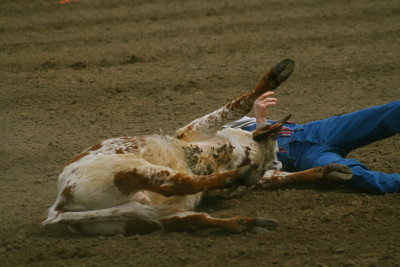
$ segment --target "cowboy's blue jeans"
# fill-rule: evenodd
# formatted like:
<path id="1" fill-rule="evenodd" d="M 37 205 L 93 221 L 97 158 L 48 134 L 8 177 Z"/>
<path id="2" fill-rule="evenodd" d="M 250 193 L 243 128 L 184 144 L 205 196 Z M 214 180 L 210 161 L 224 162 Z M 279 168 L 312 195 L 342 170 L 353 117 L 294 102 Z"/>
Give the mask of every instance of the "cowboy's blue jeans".
<path id="1" fill-rule="evenodd" d="M 328 118 L 323 120 L 315 121 L 303 125 L 291 124 L 284 125 L 294 130 L 291 136 L 278 136 L 278 145 L 281 149 L 278 153 L 278 159 L 282 162 L 284 171 L 300 171 L 319 166 L 323 166 L 333 163 L 343 164 L 351 168 L 353 172 L 353 177 L 348 182 L 352 187 L 376 194 L 400 192 L 400 176 L 398 173 L 388 174 L 371 170 L 356 159 L 344 158 L 353 150 L 359 148 L 379 140 L 390 137 L 400 132 L 400 101 L 396 101 L 384 105 L 368 108 L 344 115 Z"/>

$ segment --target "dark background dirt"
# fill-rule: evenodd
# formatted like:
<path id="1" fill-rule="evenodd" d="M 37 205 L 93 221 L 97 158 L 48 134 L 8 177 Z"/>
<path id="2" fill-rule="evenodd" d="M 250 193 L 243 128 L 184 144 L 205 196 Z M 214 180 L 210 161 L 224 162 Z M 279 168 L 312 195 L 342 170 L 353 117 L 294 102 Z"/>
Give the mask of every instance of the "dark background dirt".
<path id="1" fill-rule="evenodd" d="M 293 57 L 298 64 L 295 73 L 278 92 L 280 104 L 272 111 L 271 118 L 277 118 L 291 112 L 295 121 L 306 122 L 400 99 L 400 1 L 367 1 L 337 0 L 283 1 L 279 0 L 185 1 L 82 0 L 63 5 L 51 0 L 31 1 L 2 0 L 0 4 L 0 79 L 1 83 L 0 100 L 0 219 L 0 261 L 2 266 L 27 265 L 45 266 L 76 265 L 106 266 L 111 264 L 164 266 L 171 265 L 309 265 L 313 266 L 344 265 L 398 266 L 400 259 L 400 196 L 396 194 L 374 196 L 342 188 L 335 189 L 304 187 L 252 192 L 242 197 L 223 201 L 208 200 L 199 208 L 216 216 L 255 215 L 272 217 L 280 222 L 279 230 L 264 235 L 246 234 L 234 235 L 212 231 L 193 233 L 154 234 L 128 237 L 85 237 L 71 234 L 63 227 L 41 228 L 38 223 L 56 197 L 56 178 L 63 166 L 72 156 L 100 140 L 110 137 L 164 132 L 169 133 L 193 119 L 216 109 L 233 97 L 253 87 L 268 68 L 285 57 Z M 399 135 L 355 151 L 352 155 L 374 169 L 385 172 L 399 172 L 400 139 Z"/>

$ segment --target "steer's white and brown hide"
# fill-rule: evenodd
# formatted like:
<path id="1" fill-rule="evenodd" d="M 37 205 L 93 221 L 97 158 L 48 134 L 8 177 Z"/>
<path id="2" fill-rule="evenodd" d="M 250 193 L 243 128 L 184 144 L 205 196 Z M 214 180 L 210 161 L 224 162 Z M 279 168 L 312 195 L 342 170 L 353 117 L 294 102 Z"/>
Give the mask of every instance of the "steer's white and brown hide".
<path id="1" fill-rule="evenodd" d="M 206 190 L 233 188 L 240 185 L 254 185 L 273 186 L 286 183 L 306 181 L 318 181 L 326 179 L 338 179 L 333 174 L 344 170 L 333 167 L 322 167 L 299 173 L 290 174 L 278 171 L 269 171 L 273 163 L 276 136 L 284 122 L 262 128 L 253 132 L 247 132 L 240 129 L 221 128 L 227 123 L 240 118 L 249 112 L 256 98 L 268 90 L 273 90 L 289 77 L 294 68 L 294 61 L 287 59 L 279 63 L 264 76 L 255 89 L 231 101 L 221 108 L 205 116 L 195 120 L 186 126 L 177 130 L 174 136 L 154 135 L 116 138 L 103 141 L 91 147 L 75 157 L 70 161 L 58 178 L 58 196 L 42 225 L 61 223 L 69 225 L 71 229 L 85 234 L 104 235 L 146 233 L 158 229 L 169 231 L 188 231 L 212 227 L 234 232 L 254 231 L 259 232 L 275 227 L 275 223 L 269 219 L 257 217 L 214 218 L 205 213 L 193 212 Z"/>

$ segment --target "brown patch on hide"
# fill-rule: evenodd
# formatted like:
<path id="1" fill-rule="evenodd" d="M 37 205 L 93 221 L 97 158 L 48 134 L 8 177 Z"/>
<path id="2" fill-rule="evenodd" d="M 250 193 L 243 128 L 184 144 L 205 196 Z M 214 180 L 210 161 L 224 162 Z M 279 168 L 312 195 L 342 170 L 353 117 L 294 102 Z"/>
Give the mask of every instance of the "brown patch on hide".
<path id="1" fill-rule="evenodd" d="M 115 151 L 117 155 L 118 154 L 125 154 L 125 152 L 121 149 L 120 148 Z"/>
<path id="2" fill-rule="evenodd" d="M 61 194 L 64 198 L 64 199 L 69 200 L 73 198 L 73 192 L 72 194 L 74 187 L 75 189 L 75 185 L 68 185 L 70 186 L 66 186 L 63 190 Z"/>
<path id="3" fill-rule="evenodd" d="M 203 151 L 199 146 L 193 145 L 189 145 L 191 146 L 186 146 L 182 147 L 182 149 L 185 155 L 185 159 L 188 166 L 193 173 L 198 175 L 203 173 L 198 169 L 200 166 L 199 161 L 200 163 L 200 155 Z"/>
<path id="4" fill-rule="evenodd" d="M 253 97 L 253 91 L 245 94 L 244 94 L 228 103 L 226 106 L 227 109 L 236 111 L 237 110 L 241 110 L 241 112 L 247 113 L 251 110 L 255 97 Z"/>
<path id="5" fill-rule="evenodd" d="M 127 141 L 125 142 L 124 143 L 124 153 L 132 153 L 137 152 L 138 148 L 144 146 L 146 142 L 144 137 L 128 137 L 123 141 Z"/>
<path id="6" fill-rule="evenodd" d="M 158 193 L 168 197 L 176 195 L 184 195 L 198 193 L 210 189 L 224 188 L 234 179 L 238 177 L 239 170 L 235 170 L 219 174 L 203 176 L 178 173 L 171 177 L 168 177 L 171 175 L 169 171 L 163 170 L 146 177 L 138 173 L 136 169 L 126 172 L 118 172 L 114 177 L 114 184 L 123 195 L 128 195 L 139 190 L 146 190 Z"/>
<path id="7" fill-rule="evenodd" d="M 79 154 L 70 160 L 67 164 L 68 165 L 78 161 L 82 158 L 88 155 L 90 153 L 88 152 L 83 152 Z"/>
<path id="8" fill-rule="evenodd" d="M 220 113 L 220 116 L 223 118 L 227 118 L 229 114 L 230 113 L 226 110 L 222 110 Z"/>
<path id="9" fill-rule="evenodd" d="M 102 145 L 101 143 L 98 143 L 94 145 L 87 150 L 88 151 L 94 151 L 99 149 L 103 146 Z"/>
<path id="10" fill-rule="evenodd" d="M 73 200 L 73 189 L 77 186 L 74 184 L 70 185 L 69 185 L 64 188 L 61 194 L 62 198 L 62 199 L 58 205 L 56 206 L 55 210 L 59 212 L 64 212 L 63 208 L 69 203 Z"/>
<path id="11" fill-rule="evenodd" d="M 190 133 L 193 129 L 193 124 L 188 125 L 185 130 L 186 131 L 181 132 L 178 136 L 177 134 L 176 137 L 178 139 L 183 139 L 187 136 L 191 134 Z"/>
<path id="12" fill-rule="evenodd" d="M 227 144 L 225 144 L 220 147 L 216 148 L 216 152 L 222 156 L 223 157 L 225 157 L 231 154 L 232 154 L 233 150 L 233 147 L 231 143 Z"/>
<path id="13" fill-rule="evenodd" d="M 174 184 L 164 185 L 160 188 L 160 193 L 166 196 L 181 195 L 192 194 L 212 189 L 224 188 L 234 179 L 238 176 L 239 170 L 232 171 L 211 175 L 190 175 L 179 173 L 175 175 L 168 180 Z"/>
<path id="14" fill-rule="evenodd" d="M 160 175 L 165 177 L 170 175 L 170 172 L 166 170 L 162 170 L 157 174 L 161 174 Z"/>
<path id="15" fill-rule="evenodd" d="M 283 176 L 278 175 L 280 174 L 275 175 L 274 173 L 274 175 L 270 177 L 267 179 L 262 180 L 259 184 L 260 184 L 262 188 L 266 188 L 269 187 L 273 188 L 286 184 L 290 183 L 290 181 L 285 179 L 287 178 Z"/>
<path id="16" fill-rule="evenodd" d="M 219 165 L 225 164 L 231 161 L 231 159 L 233 151 L 233 147 L 231 143 L 227 143 L 229 144 L 225 144 L 219 147 L 213 148 L 211 149 L 212 156 L 215 160 L 216 164 Z"/>
<path id="17" fill-rule="evenodd" d="M 139 148 L 137 144 L 133 145 L 128 147 L 128 151 L 132 151 L 133 150 L 134 151 L 138 149 Z"/>
<path id="18" fill-rule="evenodd" d="M 121 172 L 115 173 L 114 180 L 114 184 L 118 189 L 119 191 L 125 195 L 129 195 L 132 193 L 142 189 L 160 193 L 160 188 L 170 174 L 169 170 L 162 170 L 154 174 L 148 176 L 144 176 L 138 173 L 136 169 L 131 170 L 133 171 Z"/>
<path id="19" fill-rule="evenodd" d="M 101 148 L 102 146 L 102 144 L 100 143 L 98 143 L 94 145 L 85 151 L 72 158 L 66 165 L 70 165 L 69 164 L 79 161 L 82 158 L 90 154 L 89 151 L 95 151 Z"/>
<path id="20" fill-rule="evenodd" d="M 116 139 L 111 143 L 110 144 L 111 146 L 117 148 L 116 153 L 118 154 L 131 153 L 137 152 L 138 148 L 144 146 L 146 143 L 146 139 L 143 135 L 138 137 L 121 137 Z"/>
<path id="21" fill-rule="evenodd" d="M 239 167 L 243 167 L 244 166 L 249 165 L 251 164 L 250 155 L 251 148 L 247 146 L 245 148 L 244 146 L 245 154 L 245 158 L 242 163 L 241 163 Z"/>
<path id="22" fill-rule="evenodd" d="M 197 175 L 209 175 L 215 172 L 215 169 L 219 166 L 227 163 L 231 161 L 231 155 L 233 151 L 233 147 L 230 143 L 217 147 L 212 147 L 209 152 L 205 153 L 203 151 L 200 147 L 193 145 L 187 146 L 182 148 L 185 154 L 186 163 L 192 172 Z"/>
<path id="23" fill-rule="evenodd" d="M 146 181 L 143 177 L 137 173 L 136 169 L 131 170 L 133 171 L 125 172 L 119 172 L 115 174 L 114 179 L 114 184 L 122 194 L 126 195 L 130 195 L 131 193 L 140 189 L 143 189 L 143 187 Z"/>

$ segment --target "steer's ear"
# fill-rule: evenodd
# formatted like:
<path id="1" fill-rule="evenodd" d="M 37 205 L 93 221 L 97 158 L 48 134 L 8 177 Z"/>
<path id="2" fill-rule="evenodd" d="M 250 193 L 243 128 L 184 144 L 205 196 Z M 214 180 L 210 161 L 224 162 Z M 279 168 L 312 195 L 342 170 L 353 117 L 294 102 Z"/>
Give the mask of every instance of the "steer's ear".
<path id="1" fill-rule="evenodd" d="M 284 124 L 288 121 L 291 116 L 291 114 L 289 114 L 274 124 L 267 125 L 259 129 L 256 129 L 253 133 L 253 138 L 256 142 L 260 142 L 267 139 L 268 138 L 274 138 L 276 141 L 277 136 L 279 132 L 282 128 Z"/>

